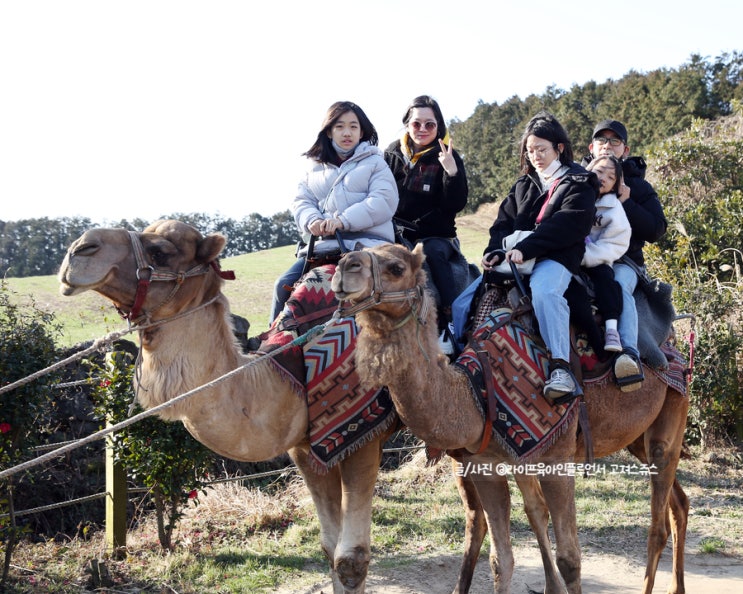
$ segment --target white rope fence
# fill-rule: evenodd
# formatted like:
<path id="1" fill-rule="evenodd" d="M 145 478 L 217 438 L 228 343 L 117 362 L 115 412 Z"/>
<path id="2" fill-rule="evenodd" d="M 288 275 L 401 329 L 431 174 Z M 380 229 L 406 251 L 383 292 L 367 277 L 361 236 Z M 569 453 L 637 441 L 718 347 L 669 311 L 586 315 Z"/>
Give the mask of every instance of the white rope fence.
<path id="1" fill-rule="evenodd" d="M 260 363 L 264 357 L 259 357 L 205 384 L 179 395 L 168 401 L 140 413 L 123 421 L 100 430 L 86 437 L 74 441 L 36 458 L 19 464 L 6 470 L 0 471 L 0 480 L 52 460 L 84 445 L 103 438 L 111 434 L 174 405 L 195 394 L 219 384 L 237 375 L 250 366 Z M 335 321 L 335 315 L 326 322 L 311 329 L 303 335 L 286 344 L 272 351 L 265 356 L 272 357 L 284 351 L 305 343 L 313 336 L 323 331 L 327 326 Z M 0 389 L 0 393 L 27 383 L 27 378 L 35 379 L 46 373 L 57 369 L 84 355 L 77 353 L 64 360 Z M 88 354 L 100 348 L 107 338 L 121 333 L 112 333 L 103 339 L 98 340 L 90 347 L 80 353 Z"/>
<path id="2" fill-rule="evenodd" d="M 40 513 L 73 505 L 85 503 L 107 497 L 109 493 L 103 492 L 66 501 L 13 512 L 15 517 Z M 221 483 L 233 482 L 251 480 L 285 474 L 290 472 L 297 471 L 296 466 L 292 465 L 273 471 L 267 471 L 250 475 L 244 475 L 233 477 L 228 477 L 204 483 L 204 486 L 208 486 Z M 135 487 L 127 490 L 129 494 L 150 492 L 152 489 L 145 487 Z M 11 516 L 8 513 L 0 515 L 0 520 Z"/>
<path id="3" fill-rule="evenodd" d="M 75 361 L 104 347 L 105 345 L 120 339 L 123 336 L 134 331 L 133 328 L 125 331 L 113 332 L 102 338 L 98 339 L 89 347 L 77 352 L 70 356 L 54 364 L 9 384 L 0 387 L 0 394 L 11 391 L 56 370 L 66 366 Z"/>
<path id="4" fill-rule="evenodd" d="M 109 496 L 109 492 L 103 492 L 66 501 L 13 512 L 16 517 L 34 514 L 97 500 Z M 298 468 L 294 465 L 290 465 L 280 469 L 256 473 L 249 475 L 242 475 L 217 479 L 204 483 L 204 486 L 208 486 L 232 482 L 247 481 L 298 472 Z M 423 444 L 417 445 L 383 449 L 383 453 L 394 453 L 418 450 L 424 448 Z M 147 493 L 152 489 L 145 487 L 134 487 L 128 489 L 128 494 L 143 493 Z M 0 514 L 0 519 L 8 518 L 11 514 Z"/>

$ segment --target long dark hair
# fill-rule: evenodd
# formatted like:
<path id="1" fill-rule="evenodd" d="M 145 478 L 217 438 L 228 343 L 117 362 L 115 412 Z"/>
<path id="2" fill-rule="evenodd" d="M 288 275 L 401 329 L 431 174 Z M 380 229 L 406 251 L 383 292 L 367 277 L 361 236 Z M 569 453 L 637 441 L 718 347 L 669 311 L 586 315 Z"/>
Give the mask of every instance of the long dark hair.
<path id="1" fill-rule="evenodd" d="M 570 166 L 574 161 L 572 146 L 565 130 L 558 120 L 550 112 L 542 111 L 537 114 L 529 121 L 521 138 L 519 151 L 521 172 L 525 174 L 535 173 L 535 169 L 527 157 L 526 143 L 529 136 L 533 135 L 546 140 L 550 142 L 555 150 L 558 150 L 558 145 L 563 144 L 563 150 L 559 152 L 559 160 L 564 165 Z"/>
<path id="2" fill-rule="evenodd" d="M 323 163 L 333 162 L 339 157 L 332 146 L 332 142 L 328 135 L 329 132 L 339 118 L 348 111 L 353 111 L 358 118 L 362 131 L 360 142 L 366 141 L 375 146 L 378 144 L 378 136 L 375 128 L 362 109 L 355 103 L 348 101 L 340 101 L 332 104 L 328 109 L 321 128 L 313 145 L 303 155 Z"/>
<path id="3" fill-rule="evenodd" d="M 412 110 L 415 108 L 432 108 L 437 124 L 437 139 L 442 139 L 446 136 L 447 128 L 440 107 L 436 100 L 427 95 L 421 95 L 412 100 L 405 113 L 402 119 L 402 123 L 407 127 L 408 124 L 411 118 Z"/>

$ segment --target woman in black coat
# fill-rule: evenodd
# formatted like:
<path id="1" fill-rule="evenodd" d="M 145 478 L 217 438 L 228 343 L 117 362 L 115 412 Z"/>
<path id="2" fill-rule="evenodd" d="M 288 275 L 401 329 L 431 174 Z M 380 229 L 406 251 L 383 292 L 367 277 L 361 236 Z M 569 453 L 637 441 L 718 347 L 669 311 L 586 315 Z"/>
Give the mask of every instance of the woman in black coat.
<path id="1" fill-rule="evenodd" d="M 442 332 L 451 320 L 451 305 L 457 295 L 450 262 L 459 249 L 454 218 L 467 204 L 468 188 L 463 161 L 454 149 L 439 105 L 432 97 L 424 95 L 415 98 L 408 107 L 402 120 L 405 128 L 402 138 L 392 143 L 385 151 L 385 158 L 397 182 L 399 202 L 395 217 L 412 225 L 403 227 L 403 237 L 411 243 L 422 242 L 432 281 L 440 296 L 439 323 Z M 441 344 L 445 351 L 451 352 L 453 348 L 443 333 Z"/>
<path id="2" fill-rule="evenodd" d="M 569 366 L 570 346 L 570 312 L 564 294 L 574 273 L 578 275 L 585 248 L 585 239 L 591 230 L 599 187 L 597 177 L 573 161 L 572 146 L 562 125 L 550 114 L 543 112 L 533 117 L 527 125 L 520 144 L 520 158 L 522 174 L 500 206 L 496 219 L 490 229 L 490 240 L 481 262 L 485 270 L 492 270 L 501 260 L 500 253 L 494 251 L 503 248 L 503 240 L 517 230 L 533 231 L 506 251 L 505 258 L 517 264 L 534 258 L 535 264 L 529 280 L 534 310 L 542 337 L 550 353 L 550 376 L 545 383 L 544 395 L 553 400 L 574 393 L 578 386 Z"/>

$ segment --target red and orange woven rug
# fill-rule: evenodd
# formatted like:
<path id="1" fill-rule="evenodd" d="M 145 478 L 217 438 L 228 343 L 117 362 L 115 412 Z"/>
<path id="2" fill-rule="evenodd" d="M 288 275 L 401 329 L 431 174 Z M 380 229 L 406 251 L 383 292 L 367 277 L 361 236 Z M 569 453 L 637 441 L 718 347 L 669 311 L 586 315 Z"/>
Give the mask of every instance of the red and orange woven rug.
<path id="1" fill-rule="evenodd" d="M 387 389 L 362 390 L 354 363 L 357 328 L 352 317 L 332 321 L 322 332 L 296 348 L 285 351 L 276 357 L 276 363 L 305 388 L 309 415 L 310 461 L 317 472 L 322 473 L 384 431 L 398 419 Z M 291 342 L 316 326 L 327 322 L 339 305 L 331 288 L 331 281 L 336 265 L 325 265 L 313 269 L 305 275 L 288 300 L 285 309 L 262 339 L 261 351 L 268 352 Z"/>

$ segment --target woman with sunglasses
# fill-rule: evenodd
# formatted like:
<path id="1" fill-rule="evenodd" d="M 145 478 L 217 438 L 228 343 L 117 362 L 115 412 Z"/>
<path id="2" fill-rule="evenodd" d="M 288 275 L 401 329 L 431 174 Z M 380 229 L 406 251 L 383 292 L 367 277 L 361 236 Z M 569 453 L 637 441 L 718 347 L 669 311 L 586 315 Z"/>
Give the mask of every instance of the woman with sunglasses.
<path id="1" fill-rule="evenodd" d="M 447 328 L 451 320 L 451 306 L 457 294 L 450 261 L 460 252 L 456 234 L 455 217 L 467 204 L 468 188 L 463 161 L 454 149 L 440 108 L 436 100 L 424 94 L 412 100 L 402 119 L 404 130 L 403 135 L 386 149 L 385 158 L 396 180 L 400 199 L 395 216 L 401 225 L 403 238 L 412 244 L 422 242 L 432 281 L 439 294 L 439 328 L 442 332 L 441 345 L 446 354 L 453 354 L 453 345 Z"/>

